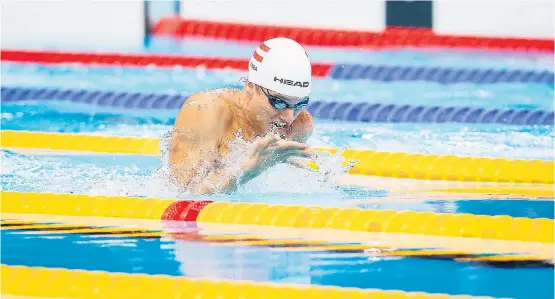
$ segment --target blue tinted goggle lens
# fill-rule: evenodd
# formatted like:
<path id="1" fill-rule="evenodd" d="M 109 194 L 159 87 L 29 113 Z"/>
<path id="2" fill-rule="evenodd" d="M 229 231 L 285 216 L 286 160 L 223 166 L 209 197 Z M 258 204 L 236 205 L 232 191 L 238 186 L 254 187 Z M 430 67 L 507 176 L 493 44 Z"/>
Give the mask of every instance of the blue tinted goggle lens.
<path id="1" fill-rule="evenodd" d="M 264 92 L 268 98 L 272 106 L 277 109 L 280 110 L 286 109 L 288 107 L 292 108 L 297 111 L 301 110 L 307 106 L 309 102 L 309 99 L 307 98 L 293 106 L 289 106 L 287 102 L 279 98 L 270 95 L 264 91 Z"/>

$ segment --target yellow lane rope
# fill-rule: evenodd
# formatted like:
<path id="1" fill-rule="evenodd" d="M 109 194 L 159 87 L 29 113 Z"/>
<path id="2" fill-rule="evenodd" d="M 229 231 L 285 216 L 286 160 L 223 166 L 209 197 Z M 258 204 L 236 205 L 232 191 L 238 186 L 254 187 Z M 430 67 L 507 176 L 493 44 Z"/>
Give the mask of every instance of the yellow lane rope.
<path id="1" fill-rule="evenodd" d="M 549 243 L 554 243 L 554 220 L 545 218 L 534 219 L 504 216 L 494 216 L 390 210 L 376 210 L 352 208 L 330 208 L 314 206 L 280 205 L 272 205 L 256 203 L 211 202 L 199 208 L 201 210 L 190 221 L 201 223 L 214 223 L 320 229 L 334 229 L 360 232 L 395 233 L 508 240 Z M 170 210 L 175 212 L 172 217 L 181 217 L 183 213 L 188 213 L 188 205 L 174 206 L 175 200 L 167 199 L 96 196 L 81 195 L 2 191 L 1 213 L 44 214 L 80 216 L 116 217 L 146 219 L 161 219 L 165 211 Z M 169 218 L 177 220 L 182 218 Z"/>
<path id="2" fill-rule="evenodd" d="M 60 133 L 1 130 L 1 146 L 4 148 L 25 148 L 42 149 L 95 152 L 102 153 L 146 154 L 149 155 L 160 155 L 160 150 L 159 139 L 155 138 L 132 137 L 91 135 L 82 134 Z"/>
<path id="3" fill-rule="evenodd" d="M 209 222 L 248 225 L 266 225 L 284 227 L 322 229 L 331 229 L 383 233 L 400 233 L 474 238 L 512 240 L 553 243 L 554 233 L 554 220 L 545 218 L 537 219 L 504 216 L 494 216 L 408 211 L 359 209 L 353 208 L 328 208 L 312 206 L 292 206 L 243 203 L 213 202 L 204 207 L 200 212 L 196 220 L 199 223 Z"/>
<path id="4" fill-rule="evenodd" d="M 458 296 L 443 294 L 431 294 L 420 292 L 391 291 L 375 289 L 344 288 L 331 286 L 304 285 L 265 283 L 256 283 L 248 281 L 243 281 L 191 278 L 180 276 L 116 273 L 100 271 L 68 270 L 70 269 L 1 265 L 2 282 L 1 293 L 5 295 L 84 299 L 111 298 L 143 299 L 160 298 L 242 298 L 246 299 L 263 298 L 271 299 L 292 298 L 326 298 L 330 299 L 343 298 L 394 298 L 405 299 L 412 298 L 431 299 L 464 298 L 469 299 L 475 297 L 462 295 Z"/>
<path id="5" fill-rule="evenodd" d="M 381 152 L 370 150 L 348 149 L 341 153 L 345 165 L 351 161 L 355 161 L 354 166 L 348 173 L 388 177 L 457 181 L 531 183 L 554 184 L 554 162 L 538 160 L 515 160 L 502 158 L 462 157 L 450 155 L 433 155 Z M 79 134 L 33 132 L 23 131 L 12 131 L 2 130 L 1 135 L 1 144 L 3 148 L 24 148 L 62 150 L 133 154 L 160 155 L 160 140 L 156 138 L 110 136 L 103 136 Z M 336 154 L 339 149 L 331 148 L 316 148 L 321 151 Z M 310 165 L 317 167 L 314 163 Z"/>
<path id="6" fill-rule="evenodd" d="M 2 213 L 46 214 L 72 216 L 87 216 L 110 217 L 142 219 L 161 219 L 162 215 L 166 208 L 176 201 L 172 199 L 144 198 L 139 198 L 115 196 L 93 196 L 77 194 L 65 194 L 22 192 L 1 191 L 1 209 Z"/>

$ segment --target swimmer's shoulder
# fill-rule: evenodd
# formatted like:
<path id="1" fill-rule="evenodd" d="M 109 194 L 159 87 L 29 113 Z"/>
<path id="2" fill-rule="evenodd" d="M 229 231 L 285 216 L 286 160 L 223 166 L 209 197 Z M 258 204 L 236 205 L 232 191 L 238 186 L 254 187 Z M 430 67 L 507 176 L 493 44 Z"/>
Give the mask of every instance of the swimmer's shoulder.
<path id="1" fill-rule="evenodd" d="M 186 101 L 183 105 L 177 117 L 175 126 L 180 127 L 190 127 L 192 126 L 206 129 L 212 132 L 219 131 L 221 128 L 220 124 L 221 122 L 231 118 L 229 104 L 225 99 L 230 96 L 230 91 L 226 89 L 215 89 L 206 91 L 198 92 L 188 97 Z"/>
<path id="2" fill-rule="evenodd" d="M 198 92 L 188 97 L 181 109 L 196 109 L 200 108 L 209 109 L 219 109 L 224 103 L 226 98 L 230 97 L 234 92 L 235 90 L 224 88 L 210 90 Z"/>

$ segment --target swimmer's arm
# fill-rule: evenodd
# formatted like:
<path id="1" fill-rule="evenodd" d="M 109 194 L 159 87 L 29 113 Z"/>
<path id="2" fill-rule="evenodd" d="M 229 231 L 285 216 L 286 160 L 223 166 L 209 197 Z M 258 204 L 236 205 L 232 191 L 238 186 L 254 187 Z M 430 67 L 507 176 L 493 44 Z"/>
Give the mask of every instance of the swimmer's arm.
<path id="1" fill-rule="evenodd" d="M 185 187 L 190 192 L 196 194 L 205 194 L 228 193 L 235 191 L 239 185 L 245 183 L 256 176 L 250 172 L 244 171 L 244 167 L 237 172 L 232 172 L 229 168 L 221 169 L 214 162 L 204 166 L 210 168 L 204 173 L 199 171 L 203 161 L 213 161 L 217 153 L 213 153 L 213 149 L 205 144 L 199 143 L 191 143 L 190 137 L 181 137 L 179 146 L 173 148 L 170 152 L 170 163 L 172 163 L 175 170 L 174 174 L 178 184 Z M 186 150 L 184 144 L 188 144 Z M 177 158 L 182 156 L 182 160 Z M 211 152 L 213 154 L 204 154 Z"/>
<path id="2" fill-rule="evenodd" d="M 208 179 L 200 186 L 202 194 L 229 193 L 233 192 L 237 190 L 238 186 L 246 183 L 252 179 L 257 176 L 253 172 L 249 171 L 245 171 L 245 167 L 242 167 L 238 173 L 232 173 L 228 170 L 212 171 L 209 175 Z"/>
<path id="3" fill-rule="evenodd" d="M 238 186 L 246 183 L 260 174 L 260 169 L 253 168 L 246 165 L 242 165 L 240 175 L 226 174 L 219 172 L 213 175 L 212 179 L 220 178 L 220 182 L 223 182 L 222 186 L 222 190 L 229 192 L 235 191 Z M 312 115 L 306 110 L 302 110 L 293 124 L 293 129 L 291 132 L 291 140 L 301 143 L 305 143 L 309 139 L 313 132 L 313 126 Z M 286 160 L 290 164 L 307 170 L 314 171 L 307 161 L 304 161 L 299 158 L 292 157 Z"/>
<path id="4" fill-rule="evenodd" d="M 213 124 L 218 122 L 213 120 L 210 113 L 201 113 L 197 107 L 192 105 L 189 107 L 184 107 L 177 118 L 174 130 L 172 133 L 169 151 L 169 163 L 175 178 L 178 184 L 185 187 L 189 192 L 202 194 L 227 193 L 234 191 L 240 183 L 244 183 L 252 178 L 249 172 L 232 173 L 227 170 L 215 170 L 219 168 L 214 161 L 222 159 L 217 151 L 218 147 L 217 140 L 220 135 L 221 127 Z M 209 169 L 203 173 L 200 171 L 203 166 Z M 217 113 L 220 119 L 223 113 Z"/>
<path id="5" fill-rule="evenodd" d="M 312 116 L 307 110 L 301 110 L 296 120 L 293 122 L 290 137 L 293 141 L 304 143 L 310 138 L 313 132 L 314 127 L 313 123 Z"/>
<path id="6" fill-rule="evenodd" d="M 307 141 L 311 136 L 313 132 L 313 126 L 312 115 L 306 110 L 302 110 L 297 118 L 294 123 L 294 129 L 292 130 L 291 139 L 294 141 L 306 144 Z M 308 160 L 295 157 L 290 157 L 287 161 L 290 165 L 307 170 L 315 171 L 309 164 Z"/>

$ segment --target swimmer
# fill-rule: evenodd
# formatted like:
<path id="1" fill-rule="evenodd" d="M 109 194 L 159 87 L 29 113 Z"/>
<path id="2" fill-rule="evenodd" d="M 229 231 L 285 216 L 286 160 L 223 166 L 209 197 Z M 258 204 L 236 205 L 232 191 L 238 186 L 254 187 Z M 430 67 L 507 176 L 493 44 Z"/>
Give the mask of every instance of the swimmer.
<path id="1" fill-rule="evenodd" d="M 314 152 L 306 143 L 313 130 L 312 115 L 305 109 L 308 104 L 311 87 L 311 62 L 304 48 L 294 40 L 283 38 L 275 38 L 263 42 L 254 52 L 249 62 L 247 79 L 242 89 L 222 89 L 200 92 L 190 96 L 179 112 L 171 134 L 169 146 L 169 164 L 173 179 L 178 186 L 184 187 L 190 192 L 198 194 L 228 193 L 235 191 L 237 187 L 251 180 L 278 163 L 287 163 L 300 167 L 304 165 L 299 159 L 314 157 Z M 231 152 L 231 143 L 239 137 L 248 143 L 247 149 L 238 155 L 242 158 L 237 167 L 230 167 L 223 161 Z"/>

